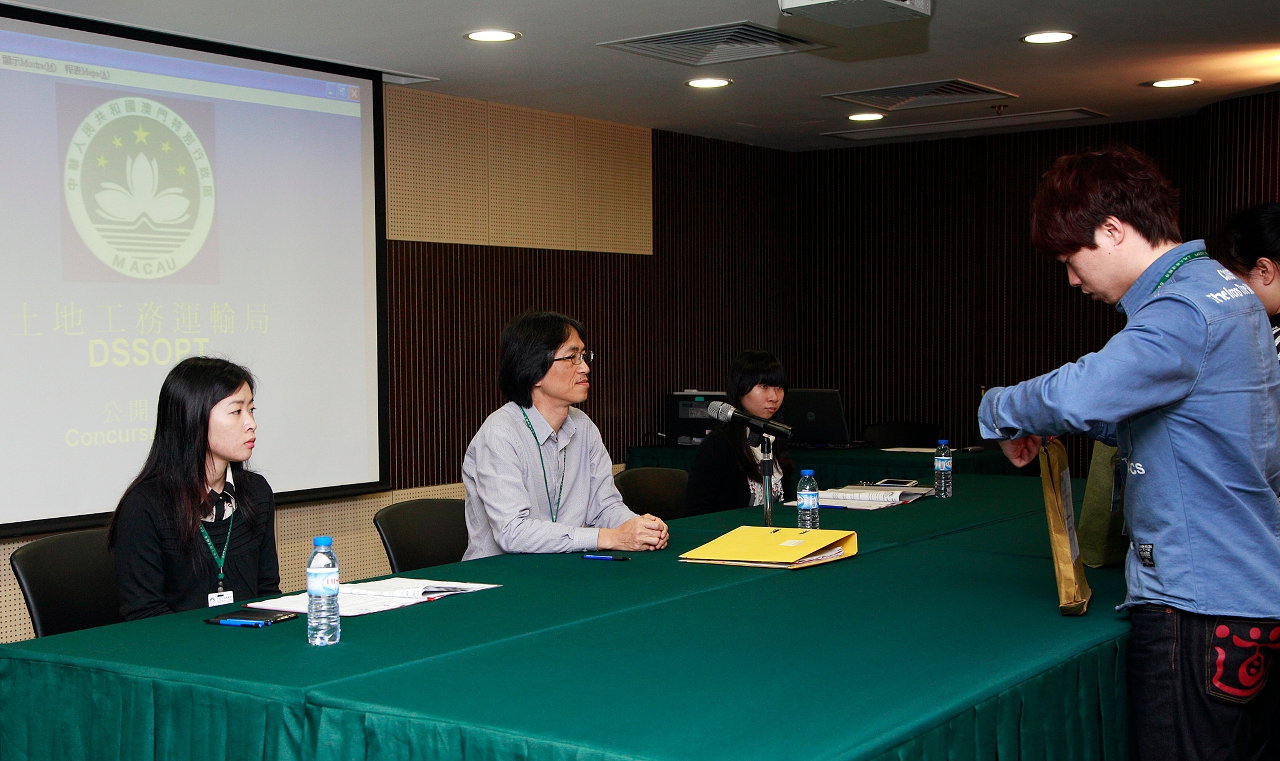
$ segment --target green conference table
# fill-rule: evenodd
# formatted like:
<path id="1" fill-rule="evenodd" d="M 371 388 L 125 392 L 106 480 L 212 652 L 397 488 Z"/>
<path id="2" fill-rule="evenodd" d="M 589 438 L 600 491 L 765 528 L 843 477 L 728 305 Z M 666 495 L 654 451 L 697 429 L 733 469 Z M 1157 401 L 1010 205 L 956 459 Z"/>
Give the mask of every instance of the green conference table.
<path id="1" fill-rule="evenodd" d="M 672 548 L 621 563 L 583 561 L 576 555 L 503 556 L 413 572 L 412 576 L 501 583 L 504 587 L 343 621 L 343 643 L 331 648 L 309 648 L 301 619 L 258 630 L 204 625 L 205 610 L 0 646 L 0 758 L 45 759 L 602 759 L 858 759 L 1047 757 L 1116 759 L 1127 754 L 1123 658 L 1129 623 L 1112 609 L 1124 598 L 1124 580 L 1117 570 L 1089 571 L 1095 597 L 1087 617 L 1059 616 L 1038 480 L 960 475 L 952 501 L 931 499 L 874 512 L 823 510 L 824 527 L 858 530 L 861 550 L 855 558 L 795 572 L 679 563 L 674 556 L 740 524 L 759 522 L 758 511 L 733 511 L 672 522 Z M 794 511 L 778 508 L 778 524 L 794 523 Z"/>
<path id="2" fill-rule="evenodd" d="M 877 481 L 884 478 L 911 478 L 927 484 L 933 483 L 933 457 L 931 453 L 889 451 L 871 448 L 847 449 L 813 449 L 791 448 L 790 453 L 796 465 L 796 472 L 788 485 L 790 494 L 800 469 L 813 469 L 821 489 L 836 488 L 864 481 Z M 954 451 L 953 456 L 953 474 L 958 475 L 1039 475 L 1037 463 L 1022 469 L 1015 468 L 999 449 L 987 449 L 979 452 Z M 627 468 L 648 467 L 663 467 L 691 470 L 699 447 L 693 446 L 646 446 L 628 448 L 626 462 Z"/>

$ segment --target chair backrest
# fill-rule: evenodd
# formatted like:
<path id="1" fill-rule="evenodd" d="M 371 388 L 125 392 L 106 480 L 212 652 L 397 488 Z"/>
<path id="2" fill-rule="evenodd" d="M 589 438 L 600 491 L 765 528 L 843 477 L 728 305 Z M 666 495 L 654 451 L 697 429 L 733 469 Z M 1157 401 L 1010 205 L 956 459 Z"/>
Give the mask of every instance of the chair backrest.
<path id="1" fill-rule="evenodd" d="M 382 540 L 393 574 L 461 561 L 468 545 L 468 535 L 465 517 L 465 501 L 461 499 L 420 499 L 397 503 L 377 511 L 373 520 Z"/>
<path id="2" fill-rule="evenodd" d="M 884 422 L 866 426 L 863 430 L 862 439 L 871 443 L 876 449 L 903 447 L 922 448 L 935 448 L 940 437 L 941 426 L 935 423 L 903 422 Z"/>
<path id="3" fill-rule="evenodd" d="M 41 637 L 122 622 L 113 554 L 107 547 L 106 529 L 93 529 L 65 533 L 38 539 L 14 550 L 10 562 L 25 599 L 36 637 Z"/>
<path id="4" fill-rule="evenodd" d="M 685 496 L 689 475 L 686 470 L 660 467 L 640 467 L 627 469 L 615 475 L 614 482 L 628 507 L 637 514 L 649 513 L 665 521 L 685 517 Z"/>

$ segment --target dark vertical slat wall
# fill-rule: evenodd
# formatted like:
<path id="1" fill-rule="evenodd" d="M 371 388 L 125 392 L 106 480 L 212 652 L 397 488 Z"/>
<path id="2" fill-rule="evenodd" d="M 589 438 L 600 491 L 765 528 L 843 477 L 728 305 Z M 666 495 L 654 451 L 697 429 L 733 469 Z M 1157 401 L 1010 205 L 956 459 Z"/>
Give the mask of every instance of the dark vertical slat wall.
<path id="1" fill-rule="evenodd" d="M 660 430 L 663 394 L 684 388 L 723 388 L 728 361 L 743 348 L 765 348 L 781 357 L 796 387 L 840 388 L 852 430 L 883 420 L 936 420 L 958 445 L 975 443 L 979 388 L 1018 382 L 1098 349 L 1124 322 L 1119 314 L 1069 288 L 1062 266 L 1030 250 L 1028 211 L 1040 176 L 1059 154 L 1122 141 L 1151 154 L 1184 193 L 1184 237 L 1217 236 L 1224 218 L 1243 206 L 1280 199 L 1280 94 L 1270 93 L 1218 103 L 1190 117 L 1090 127 L 793 154 L 655 130 L 653 147 L 654 255 L 649 256 L 391 241 L 388 248 L 393 486 L 403 488 L 458 481 L 465 446 L 486 416 L 502 403 L 496 384 L 498 334 L 508 319 L 529 308 L 562 310 L 587 324 L 587 344 L 597 351 L 591 397 L 583 407 L 599 426 L 615 461 L 649 431 Z M 1075 473 L 1085 472 L 1087 441 L 1069 442 Z"/>
<path id="2" fill-rule="evenodd" d="M 1214 243 L 1220 242 L 1223 223 L 1238 210 L 1280 200 L 1280 91 L 1219 103 L 1205 108 L 1199 115 L 1204 138 L 1202 142 L 1205 168 L 1205 188 L 1193 210 L 1197 227 Z"/>
<path id="3" fill-rule="evenodd" d="M 1087 299 L 1068 285 L 1064 267 L 1031 249 L 1028 212 L 1040 177 L 1058 155 L 1092 147 L 1124 142 L 1152 155 L 1179 186 L 1195 185 L 1200 171 L 1184 148 L 1192 134 L 1191 119 L 1166 120 L 798 154 L 796 268 L 801 296 L 795 303 L 797 330 L 790 369 L 795 385 L 840 388 L 854 434 L 866 424 L 896 420 L 937 422 L 954 445 L 977 444 L 975 412 L 982 387 L 1010 384 L 1048 371 L 1102 346 L 1124 322 L 1113 308 Z M 1067 440 L 1076 473 L 1084 472 L 1087 442 Z"/>
<path id="4" fill-rule="evenodd" d="M 664 393 L 686 387 L 721 388 L 729 358 L 746 345 L 776 349 L 790 332 L 768 310 L 784 312 L 790 301 L 770 265 L 789 249 L 788 212 L 773 203 L 774 188 L 787 182 L 791 163 L 785 153 L 667 133 L 655 133 L 654 172 L 667 180 L 654 183 L 655 252 L 653 256 L 389 241 L 388 250 L 392 484 L 396 489 L 459 481 L 465 447 L 487 415 L 504 402 L 497 387 L 497 353 L 501 328 L 527 308 L 561 311 L 582 321 L 587 329 L 586 343 L 597 353 L 590 398 L 582 407 L 598 426 L 615 461 L 622 461 L 627 447 L 640 444 L 645 433 L 660 429 Z"/>

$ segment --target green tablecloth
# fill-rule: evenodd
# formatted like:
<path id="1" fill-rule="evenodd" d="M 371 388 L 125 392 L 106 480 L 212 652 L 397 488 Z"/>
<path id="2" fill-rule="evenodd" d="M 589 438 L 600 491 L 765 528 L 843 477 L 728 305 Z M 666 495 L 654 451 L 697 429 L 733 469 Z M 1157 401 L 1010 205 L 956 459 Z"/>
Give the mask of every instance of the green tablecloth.
<path id="1" fill-rule="evenodd" d="M 877 481 L 884 478 L 911 478 L 927 484 L 933 484 L 933 456 L 929 453 L 894 452 L 876 449 L 806 449 L 792 448 L 791 454 L 797 469 L 813 469 L 821 489 L 835 488 L 863 481 Z M 1022 469 L 1015 468 L 997 448 L 978 452 L 953 452 L 953 473 L 957 475 L 1038 475 L 1038 465 Z M 626 463 L 628 468 L 645 467 L 663 467 L 691 470 L 698 448 L 691 446 L 648 446 L 628 448 Z M 798 472 L 791 477 L 791 487 L 798 478 Z"/>
<path id="2" fill-rule="evenodd" d="M 503 588 L 343 621 L 343 643 L 330 649 L 309 648 L 301 619 L 259 631 L 206 626 L 202 610 L 0 647 L 0 758 L 62 759 L 637 758 L 923 758 L 943 747 L 956 759 L 1035 754 L 1047 744 L 1054 758 L 1121 758 L 1124 753 L 1122 650 L 1127 624 L 1110 608 L 1124 596 L 1119 573 L 1090 570 L 1096 598 L 1088 617 L 1059 617 L 1037 480 L 958 476 L 957 497 L 868 512 L 823 510 L 824 526 L 856 528 L 862 545 L 859 557 L 797 572 L 681 564 L 674 556 L 758 515 L 742 510 L 674 522 L 671 551 L 634 555 L 631 563 L 593 563 L 574 556 L 506 556 L 422 571 L 411 575 L 502 583 Z M 777 523 L 794 522 L 794 512 L 779 507 Z"/>

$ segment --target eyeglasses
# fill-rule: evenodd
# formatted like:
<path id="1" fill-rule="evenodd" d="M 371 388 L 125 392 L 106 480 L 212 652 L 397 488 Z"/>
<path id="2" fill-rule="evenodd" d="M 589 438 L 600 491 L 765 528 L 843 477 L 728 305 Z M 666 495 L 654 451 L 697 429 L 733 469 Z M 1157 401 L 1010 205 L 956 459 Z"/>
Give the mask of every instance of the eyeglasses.
<path id="1" fill-rule="evenodd" d="M 594 362 L 595 358 L 595 353 L 589 349 L 576 353 L 563 357 L 556 358 L 552 361 L 569 361 L 576 366 L 585 363 L 590 364 Z"/>

